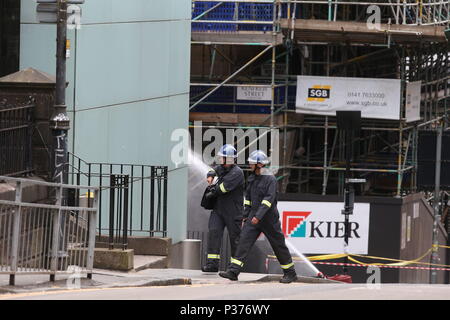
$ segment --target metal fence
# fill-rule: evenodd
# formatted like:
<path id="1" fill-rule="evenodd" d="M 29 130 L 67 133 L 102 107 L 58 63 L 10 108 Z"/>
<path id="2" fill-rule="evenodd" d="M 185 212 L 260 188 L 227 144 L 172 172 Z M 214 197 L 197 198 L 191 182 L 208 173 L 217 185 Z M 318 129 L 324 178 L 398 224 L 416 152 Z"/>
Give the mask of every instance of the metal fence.
<path id="1" fill-rule="evenodd" d="M 10 274 L 10 285 L 15 285 L 15 276 L 19 274 L 49 274 L 51 282 L 55 280 L 55 275 L 60 273 L 71 274 L 75 272 L 82 274 L 87 274 L 88 278 L 92 278 L 93 269 L 98 197 L 98 188 L 91 188 L 93 195 L 92 207 L 71 207 L 62 205 L 63 193 L 67 190 L 86 188 L 87 187 L 42 182 L 33 180 L 32 183 L 41 187 L 56 190 L 56 204 L 49 204 L 27 203 L 22 200 L 24 184 L 28 184 L 31 180 L 0 176 L 0 181 L 15 183 L 15 198 L 10 200 L 0 200 L 0 274 Z"/>
<path id="2" fill-rule="evenodd" d="M 107 246 L 111 249 L 117 247 L 127 249 L 129 236 L 160 236 L 165 237 L 167 233 L 168 167 L 164 166 L 137 165 L 131 164 L 89 163 L 69 152 L 70 166 L 69 176 L 73 184 L 84 184 L 90 186 L 98 186 L 101 191 L 99 195 L 99 214 L 97 228 L 99 236 L 98 244 Z M 83 198 L 90 202 L 90 193 L 88 189 L 86 195 L 76 194 L 72 196 L 74 203 L 78 203 Z"/>
<path id="3" fill-rule="evenodd" d="M 32 161 L 32 143 L 33 117 L 35 105 L 32 100 L 21 104 L 15 104 L 9 103 L 7 99 L 0 100 L 0 175 L 17 175 L 27 173 L 33 170 Z"/>

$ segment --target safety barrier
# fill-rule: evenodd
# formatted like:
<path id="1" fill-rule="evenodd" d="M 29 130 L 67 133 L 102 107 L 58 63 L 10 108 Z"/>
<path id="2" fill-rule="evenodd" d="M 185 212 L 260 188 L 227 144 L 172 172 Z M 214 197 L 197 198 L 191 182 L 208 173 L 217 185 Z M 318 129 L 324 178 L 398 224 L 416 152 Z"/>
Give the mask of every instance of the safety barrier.
<path id="1" fill-rule="evenodd" d="M 391 268 L 400 269 L 421 270 L 427 270 L 446 271 L 450 271 L 450 268 L 425 267 L 413 267 L 403 266 L 383 265 L 373 264 L 369 265 L 365 264 L 360 264 L 342 263 L 322 262 L 312 262 L 313 264 L 322 265 L 342 266 L 359 267 L 365 267 L 374 266 L 382 268 Z"/>
<path id="2" fill-rule="evenodd" d="M 71 189 L 86 189 L 86 187 L 43 182 L 25 179 L 12 178 L 0 176 L 0 181 L 15 184 L 15 193 L 14 200 L 0 200 L 0 274 L 10 274 L 10 285 L 15 285 L 15 275 L 26 274 L 50 274 L 50 280 L 54 282 L 56 274 L 69 273 L 87 274 L 88 278 L 92 277 L 93 268 L 97 211 L 98 188 L 89 187 L 93 194 L 93 205 L 89 207 L 70 207 L 65 205 L 67 191 Z M 22 201 L 22 193 L 24 185 L 30 183 L 47 188 L 47 194 L 55 194 L 55 204 L 48 204 L 28 203 Z"/>

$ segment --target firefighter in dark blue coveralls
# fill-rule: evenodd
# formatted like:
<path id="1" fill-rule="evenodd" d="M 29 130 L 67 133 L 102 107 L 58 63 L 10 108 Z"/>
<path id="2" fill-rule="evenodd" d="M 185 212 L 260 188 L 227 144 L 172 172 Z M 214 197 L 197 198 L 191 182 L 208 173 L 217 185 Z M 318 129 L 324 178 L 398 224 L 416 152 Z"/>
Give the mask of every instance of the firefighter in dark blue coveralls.
<path id="1" fill-rule="evenodd" d="M 248 185 L 245 193 L 244 206 L 245 204 L 244 218 L 245 222 L 241 232 L 240 240 L 235 254 L 232 256 L 228 271 L 219 273 L 220 276 L 232 280 L 238 280 L 238 276 L 248 254 L 261 232 L 266 236 L 280 264 L 284 274 L 280 281 L 282 283 L 292 283 L 297 277 L 292 257 L 285 243 L 285 237 L 282 232 L 277 205 L 277 181 L 273 174 L 264 167 L 269 162 L 265 153 L 259 150 L 255 150 L 250 156 L 248 160 L 253 173 L 248 179 Z"/>
<path id="2" fill-rule="evenodd" d="M 208 226 L 209 230 L 208 237 L 207 260 L 206 264 L 202 268 L 202 272 L 218 272 L 220 257 L 220 252 L 224 229 L 226 226 L 228 231 L 230 242 L 231 254 L 234 255 L 239 239 L 241 228 L 244 208 L 243 204 L 244 182 L 244 175 L 242 169 L 235 164 L 237 153 L 236 149 L 232 146 L 227 144 L 222 147 L 218 153 L 221 164 L 214 166 L 207 175 L 208 184 L 212 184 L 214 177 L 218 178 L 216 185 L 213 192 L 217 200 L 211 213 Z"/>

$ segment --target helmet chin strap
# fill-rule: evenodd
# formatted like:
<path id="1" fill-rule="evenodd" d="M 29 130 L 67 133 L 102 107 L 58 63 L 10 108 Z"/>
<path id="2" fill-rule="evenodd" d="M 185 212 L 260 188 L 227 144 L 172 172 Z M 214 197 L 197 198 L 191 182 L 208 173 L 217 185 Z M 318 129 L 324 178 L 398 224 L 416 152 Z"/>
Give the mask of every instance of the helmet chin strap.
<path id="1" fill-rule="evenodd" d="M 258 166 L 259 163 L 256 163 L 255 168 L 253 171 L 254 174 L 256 174 L 256 171 L 259 169 L 260 170 L 263 168 Z"/>

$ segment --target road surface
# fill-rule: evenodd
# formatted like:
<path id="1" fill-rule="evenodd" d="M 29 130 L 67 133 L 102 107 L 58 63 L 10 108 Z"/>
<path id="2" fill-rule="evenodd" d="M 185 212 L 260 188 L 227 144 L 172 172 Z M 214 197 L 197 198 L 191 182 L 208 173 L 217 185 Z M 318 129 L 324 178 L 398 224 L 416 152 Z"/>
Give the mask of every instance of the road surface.
<path id="1" fill-rule="evenodd" d="M 158 287 L 142 287 L 79 289 L 49 292 L 40 292 L 17 294 L 8 294 L 0 295 L 0 300 L 380 300 L 410 300 L 450 300 L 450 285 L 404 284 L 383 284 L 379 286 L 369 286 L 365 284 L 315 284 L 295 283 L 287 285 L 274 282 L 266 283 L 248 283 L 230 282 L 228 283 L 219 283 L 183 285 Z"/>

